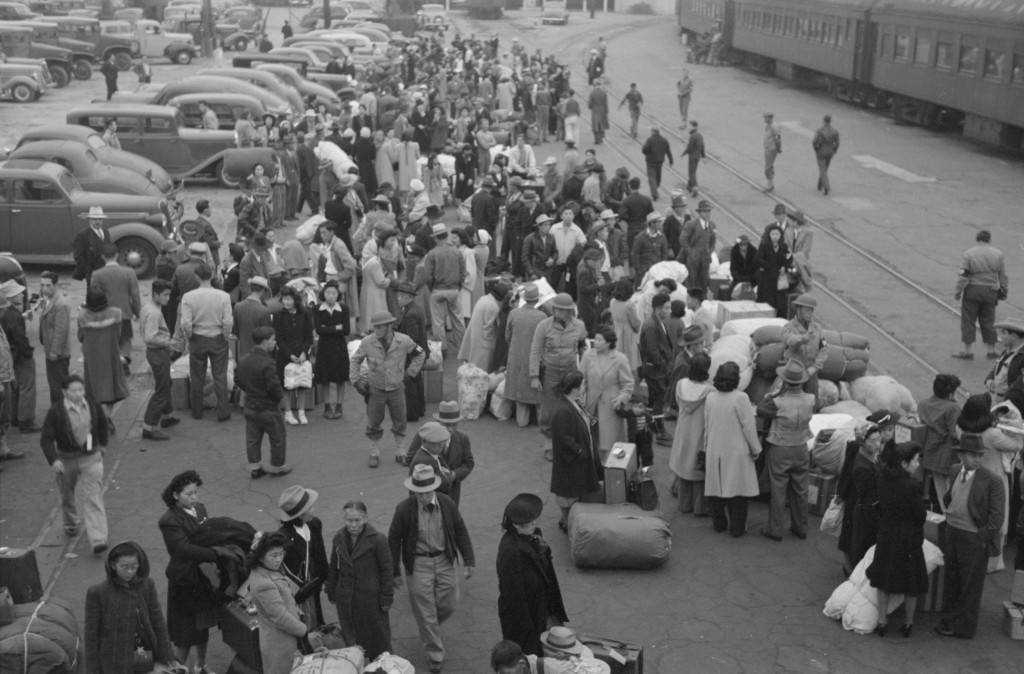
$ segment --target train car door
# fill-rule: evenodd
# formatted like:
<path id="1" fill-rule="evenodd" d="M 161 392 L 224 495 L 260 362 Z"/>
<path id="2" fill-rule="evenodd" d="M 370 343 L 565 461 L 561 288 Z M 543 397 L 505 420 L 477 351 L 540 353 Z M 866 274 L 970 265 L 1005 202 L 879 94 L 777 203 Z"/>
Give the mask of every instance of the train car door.
<path id="1" fill-rule="evenodd" d="M 733 0 L 727 0 L 724 4 L 724 23 L 721 27 L 722 33 L 722 41 L 725 46 L 731 47 L 733 39 L 733 28 L 735 24 L 736 8 L 736 2 Z"/>
<path id="2" fill-rule="evenodd" d="M 855 26 L 855 50 L 853 78 L 855 82 L 870 83 L 872 78 L 873 62 L 877 45 L 877 23 L 870 20 L 870 13 L 867 21 L 857 20 Z"/>

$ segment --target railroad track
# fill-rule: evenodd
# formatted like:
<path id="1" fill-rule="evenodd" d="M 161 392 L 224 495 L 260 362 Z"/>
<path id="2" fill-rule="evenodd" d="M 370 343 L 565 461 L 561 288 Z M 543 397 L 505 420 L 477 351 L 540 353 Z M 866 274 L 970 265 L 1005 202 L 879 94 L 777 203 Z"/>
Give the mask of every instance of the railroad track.
<path id="1" fill-rule="evenodd" d="M 948 321 L 951 316 L 960 317 L 960 310 L 853 241 L 809 216 L 807 224 L 839 246 L 852 257 L 866 262 L 868 266 L 881 272 L 904 291 L 908 291 L 925 300 L 942 313 L 935 320 Z M 910 346 L 873 317 L 824 283 L 814 279 L 815 289 L 835 302 L 924 371 L 933 376 L 943 371 L 931 364 Z M 603 145 L 614 152 L 644 175 L 645 169 L 636 150 L 643 142 L 630 138 L 629 129 L 609 118 L 611 128 L 621 132 L 622 138 L 606 134 Z M 720 157 L 708 152 L 709 160 L 766 201 L 784 205 L 792 211 L 800 206 L 791 200 L 774 193 L 763 193 L 759 182 Z M 753 241 L 759 241 L 763 227 L 751 223 L 730 206 L 727 199 L 706 188 L 698 188 L 701 198 L 707 199 L 742 231 L 751 235 Z M 578 34 L 565 40 L 553 54 L 563 63 L 577 63 L 573 50 L 579 50 L 578 56 L 583 60 L 594 38 L 591 34 Z M 659 127 L 663 134 L 685 144 L 686 138 L 656 116 L 645 112 L 640 115 L 650 123 Z M 623 24 L 603 33 L 606 40 L 634 31 L 641 20 Z M 534 49 L 537 45 L 530 31 L 516 31 L 519 40 Z M 606 79 L 606 86 L 610 99 L 617 97 L 621 99 L 625 92 Z M 468 18 L 475 31 L 494 30 L 494 26 Z M 687 177 L 673 166 L 666 166 L 662 169 L 684 183 Z M 506 22 L 501 33 L 509 33 L 515 27 Z M 965 399 L 970 393 L 961 387 L 960 396 Z M 590 121 L 582 114 L 583 125 L 590 127 Z"/>

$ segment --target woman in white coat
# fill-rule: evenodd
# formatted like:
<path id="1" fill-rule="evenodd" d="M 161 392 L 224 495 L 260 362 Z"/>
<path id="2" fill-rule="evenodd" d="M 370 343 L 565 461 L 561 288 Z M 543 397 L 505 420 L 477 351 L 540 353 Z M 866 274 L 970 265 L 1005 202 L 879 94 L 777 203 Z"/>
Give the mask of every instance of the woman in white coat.
<path id="1" fill-rule="evenodd" d="M 362 265 L 362 285 L 360 291 L 360 328 L 363 335 L 372 332 L 370 318 L 375 312 L 388 310 L 387 292 L 393 281 L 397 282 L 397 275 L 393 272 L 388 272 L 377 251 L 372 251 Z M 378 241 L 378 250 L 387 249 L 389 240 L 397 236 L 394 230 L 389 230 L 384 234 L 389 235 L 384 241 Z"/>
<path id="2" fill-rule="evenodd" d="M 478 270 L 473 245 L 472 235 L 466 229 L 457 228 L 451 231 L 459 240 L 458 249 L 465 261 L 466 276 L 459 293 L 459 305 L 462 317 L 470 318 L 474 308 L 474 292 L 478 276 L 484 270 Z"/>
<path id="3" fill-rule="evenodd" d="M 592 349 L 587 350 L 581 358 L 580 371 L 584 375 L 586 395 L 583 408 L 598 419 L 598 446 L 603 458 L 616 442 L 625 441 L 627 437 L 624 418 L 615 413 L 628 402 L 634 390 L 634 379 L 628 358 L 616 349 L 617 338 L 613 327 L 600 324 L 595 331 Z"/>
<path id="4" fill-rule="evenodd" d="M 698 353 L 690 360 L 688 375 L 677 383 L 674 394 L 678 404 L 679 416 L 676 424 L 669 462 L 669 466 L 678 481 L 678 491 L 679 511 L 685 514 L 692 513 L 699 517 L 708 515 L 708 506 L 705 497 L 705 470 L 698 454 L 704 451 L 705 439 L 705 403 L 708 396 L 713 390 L 708 382 L 711 359 L 706 353 Z"/>

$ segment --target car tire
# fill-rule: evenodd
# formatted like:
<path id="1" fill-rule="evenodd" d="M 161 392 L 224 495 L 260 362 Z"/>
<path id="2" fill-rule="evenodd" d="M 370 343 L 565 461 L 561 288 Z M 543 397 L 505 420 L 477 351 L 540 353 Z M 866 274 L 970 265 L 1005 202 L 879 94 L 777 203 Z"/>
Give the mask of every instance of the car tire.
<path id="1" fill-rule="evenodd" d="M 192 59 L 192 55 L 188 50 L 183 50 L 174 55 L 173 60 L 176 64 L 183 65 L 187 65 L 191 63 Z"/>
<path id="2" fill-rule="evenodd" d="M 130 70 L 132 66 L 132 60 L 130 55 L 126 52 L 115 52 L 114 59 L 114 63 L 118 70 L 122 72 L 125 72 Z"/>
<path id="3" fill-rule="evenodd" d="M 35 92 L 26 84 L 17 84 L 10 90 L 14 101 L 18 103 L 26 103 L 35 100 L 36 96 Z"/>
<path id="4" fill-rule="evenodd" d="M 54 84 L 58 88 L 63 88 L 67 86 L 70 81 L 71 77 L 68 71 L 64 66 L 56 66 L 50 67 L 50 71 Z"/>
<path id="5" fill-rule="evenodd" d="M 148 277 L 154 272 L 157 253 L 152 244 L 141 237 L 129 236 L 116 241 L 120 263 L 131 268 L 135 271 L 138 278 L 143 279 Z"/>
<path id="6" fill-rule="evenodd" d="M 233 46 L 233 51 L 243 52 L 247 50 L 248 46 L 248 42 L 246 38 L 241 38 L 236 41 Z"/>
<path id="7" fill-rule="evenodd" d="M 74 61 L 72 67 L 75 78 L 79 80 L 90 80 L 93 74 L 93 67 L 91 62 L 83 58 L 79 58 Z"/>
<path id="8" fill-rule="evenodd" d="M 216 171 L 216 176 L 220 184 L 224 187 L 230 189 L 239 189 L 242 180 L 233 177 L 227 173 L 225 162 L 221 161 L 217 166 Z"/>

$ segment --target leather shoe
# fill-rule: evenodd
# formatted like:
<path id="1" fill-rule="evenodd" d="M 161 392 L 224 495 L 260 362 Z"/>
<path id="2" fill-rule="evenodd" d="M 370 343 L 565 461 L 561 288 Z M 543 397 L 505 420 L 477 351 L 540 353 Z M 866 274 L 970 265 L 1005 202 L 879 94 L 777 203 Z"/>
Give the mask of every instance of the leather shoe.
<path id="1" fill-rule="evenodd" d="M 108 549 L 108 545 L 105 543 L 101 543 L 96 545 L 92 549 L 94 554 L 100 554 Z"/>
<path id="2" fill-rule="evenodd" d="M 181 419 L 176 417 L 170 416 L 172 417 L 167 417 L 161 420 L 160 425 L 163 428 L 167 428 L 180 423 Z"/>
<path id="3" fill-rule="evenodd" d="M 268 473 L 262 468 L 252 469 L 250 472 L 251 479 L 258 479 L 266 475 Z"/>
<path id="4" fill-rule="evenodd" d="M 278 477 L 286 475 L 292 472 L 292 466 L 284 466 L 267 471 L 270 476 L 274 477 Z"/>
<path id="5" fill-rule="evenodd" d="M 807 538 L 807 532 L 801 532 L 794 528 L 789 529 L 793 535 L 802 540 Z"/>
<path id="6" fill-rule="evenodd" d="M 952 354 L 952 357 L 957 359 L 964 360 L 973 360 L 974 356 L 973 352 L 966 351 L 963 351 Z"/>
<path id="7" fill-rule="evenodd" d="M 934 628 L 934 631 L 941 636 L 951 637 L 964 639 L 968 639 L 969 637 L 956 633 L 951 627 L 945 624 L 940 624 Z"/>
<path id="8" fill-rule="evenodd" d="M 160 441 L 166 441 L 170 439 L 169 435 L 157 429 L 150 430 L 144 429 L 142 432 L 142 439 Z"/>
<path id="9" fill-rule="evenodd" d="M 773 540 L 777 542 L 781 542 L 783 537 L 775 535 L 771 533 L 766 529 L 761 529 L 761 535 L 765 537 Z"/>
<path id="10" fill-rule="evenodd" d="M 443 662 L 437 661 L 430 661 L 428 665 L 429 671 L 433 673 L 438 673 L 442 671 L 443 666 Z"/>

